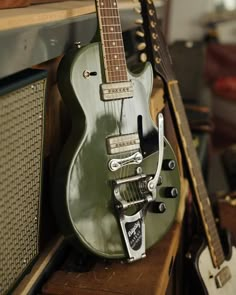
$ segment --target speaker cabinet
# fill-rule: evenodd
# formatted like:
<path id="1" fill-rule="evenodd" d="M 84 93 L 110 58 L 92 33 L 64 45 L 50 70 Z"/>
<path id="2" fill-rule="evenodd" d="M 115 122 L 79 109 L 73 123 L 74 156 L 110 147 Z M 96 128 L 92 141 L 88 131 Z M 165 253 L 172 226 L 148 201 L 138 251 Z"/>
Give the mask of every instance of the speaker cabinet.
<path id="1" fill-rule="evenodd" d="M 8 293 L 29 267 L 38 254 L 39 248 L 39 227 L 42 178 L 43 137 L 44 131 L 44 112 L 46 80 L 47 76 L 46 71 L 36 70 L 26 70 L 10 77 L 0 80 L 0 295 Z"/>

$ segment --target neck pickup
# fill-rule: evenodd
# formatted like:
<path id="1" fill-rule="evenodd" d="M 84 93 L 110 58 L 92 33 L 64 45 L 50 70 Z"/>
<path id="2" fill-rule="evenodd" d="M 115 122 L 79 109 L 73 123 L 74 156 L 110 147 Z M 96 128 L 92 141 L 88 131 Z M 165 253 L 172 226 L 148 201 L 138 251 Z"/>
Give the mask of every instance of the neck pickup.
<path id="1" fill-rule="evenodd" d="M 123 82 L 110 83 L 102 84 L 101 87 L 101 99 L 104 101 L 116 100 L 123 99 L 132 98 L 133 96 L 133 85 L 131 81 L 127 81 Z"/>

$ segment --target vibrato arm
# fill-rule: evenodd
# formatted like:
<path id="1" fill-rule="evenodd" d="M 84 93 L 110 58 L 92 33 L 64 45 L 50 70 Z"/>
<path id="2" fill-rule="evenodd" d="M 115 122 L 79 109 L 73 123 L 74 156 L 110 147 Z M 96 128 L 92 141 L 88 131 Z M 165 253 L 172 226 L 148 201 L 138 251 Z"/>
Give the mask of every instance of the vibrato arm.
<path id="1" fill-rule="evenodd" d="M 160 175 L 163 161 L 164 151 L 164 119 L 162 114 L 160 113 L 159 112 L 158 119 L 158 126 L 159 144 L 159 151 L 157 169 L 154 178 L 149 181 L 147 185 L 149 191 L 152 193 L 153 199 L 155 199 L 156 193 L 156 189 Z"/>

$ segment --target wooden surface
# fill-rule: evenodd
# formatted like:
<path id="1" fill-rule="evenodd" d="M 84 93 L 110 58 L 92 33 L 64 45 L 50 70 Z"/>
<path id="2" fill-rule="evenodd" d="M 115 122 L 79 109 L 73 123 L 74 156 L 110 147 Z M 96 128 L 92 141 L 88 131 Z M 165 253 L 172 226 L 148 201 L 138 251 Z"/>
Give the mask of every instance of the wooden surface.
<path id="1" fill-rule="evenodd" d="M 1 0 L 0 3 L 0 9 L 17 8 L 25 7 L 30 5 L 33 4 L 39 4 L 53 2 L 57 2 L 68 1 L 70 0 Z"/>
<path id="2" fill-rule="evenodd" d="M 1 0 L 0 3 L 0 9 L 12 8 L 19 7 L 24 7 L 30 5 L 30 0 Z"/>
<path id="3" fill-rule="evenodd" d="M 33 5 L 28 7 L 22 8 L 16 8 L 10 9 L 0 10 L 0 31 L 12 29 L 39 24 L 47 23 L 50 22 L 66 20 L 75 17 L 95 12 L 95 1 L 67 1 L 65 2 L 52 3 L 37 5 Z M 119 9 L 133 8 L 134 4 L 130 1 L 119 1 Z"/>
<path id="4" fill-rule="evenodd" d="M 27 274 L 18 286 L 13 292 L 12 295 L 24 295 L 29 294 L 32 288 L 39 278 L 44 270 L 47 266 L 54 255 L 61 245 L 63 241 L 63 239 L 60 235 L 60 237 L 56 238 L 53 240 L 39 257 L 29 274 Z"/>
<path id="5" fill-rule="evenodd" d="M 59 294 L 76 295 L 80 294 L 87 295 L 123 294 L 131 295 L 132 294 L 138 295 L 149 294 L 164 294 L 168 284 L 169 276 L 169 270 L 177 251 L 180 237 L 180 231 L 181 227 L 179 223 L 175 223 L 170 231 L 161 242 L 147 251 L 147 256 L 144 260 L 131 264 L 122 264 L 119 262 L 115 262 L 111 264 L 97 264 L 93 270 L 86 273 L 81 273 L 60 271 L 60 270 L 54 273 L 49 281 L 44 285 L 42 295 L 55 295 Z"/>

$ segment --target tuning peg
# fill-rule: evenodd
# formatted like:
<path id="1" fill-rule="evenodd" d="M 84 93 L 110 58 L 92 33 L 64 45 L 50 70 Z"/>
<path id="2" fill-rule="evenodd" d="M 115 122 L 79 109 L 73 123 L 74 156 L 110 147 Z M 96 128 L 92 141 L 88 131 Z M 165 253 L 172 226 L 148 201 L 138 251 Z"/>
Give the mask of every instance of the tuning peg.
<path id="1" fill-rule="evenodd" d="M 139 7 L 135 7 L 134 10 L 136 13 L 141 14 L 141 9 Z"/>
<path id="2" fill-rule="evenodd" d="M 136 24 L 141 25 L 143 24 L 143 20 L 141 19 L 137 19 L 135 22 Z"/>
<path id="3" fill-rule="evenodd" d="M 144 32 L 139 30 L 137 30 L 136 33 L 136 35 L 143 38 L 144 36 Z"/>
<path id="4" fill-rule="evenodd" d="M 137 49 L 140 51 L 144 50 L 146 47 L 146 43 L 142 42 L 143 43 L 138 44 Z"/>
<path id="5" fill-rule="evenodd" d="M 140 60 L 143 64 L 144 63 L 147 61 L 147 57 L 146 52 L 145 54 L 144 52 L 140 54 Z"/>

